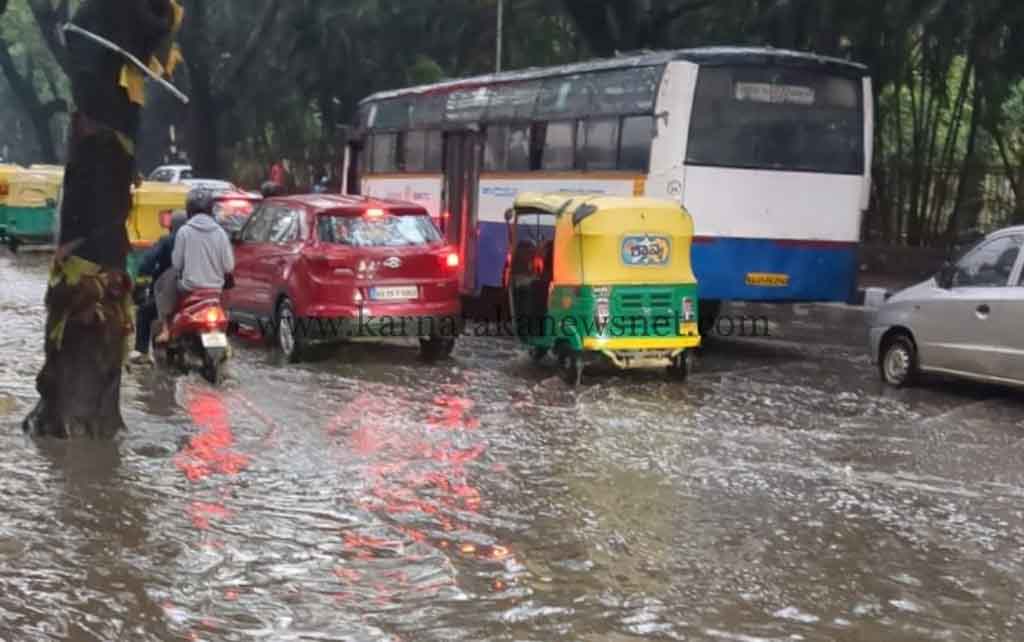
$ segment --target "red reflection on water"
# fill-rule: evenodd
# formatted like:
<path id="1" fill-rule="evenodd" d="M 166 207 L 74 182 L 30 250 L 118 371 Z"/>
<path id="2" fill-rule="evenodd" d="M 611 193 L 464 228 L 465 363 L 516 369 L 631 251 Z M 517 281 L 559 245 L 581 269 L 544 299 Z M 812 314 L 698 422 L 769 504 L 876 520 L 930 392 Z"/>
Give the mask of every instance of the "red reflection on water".
<path id="1" fill-rule="evenodd" d="M 188 409 L 195 424 L 200 427 L 201 432 L 190 439 L 188 445 L 174 457 L 174 464 L 192 481 L 198 481 L 214 474 L 235 476 L 249 464 L 249 458 L 233 450 L 235 440 L 231 429 L 227 411 L 220 396 L 212 392 L 196 390 L 189 400 Z"/>
<path id="2" fill-rule="evenodd" d="M 361 563 L 384 556 L 414 562 L 424 557 L 413 544 L 429 543 L 440 550 L 486 562 L 504 563 L 513 557 L 508 547 L 467 542 L 462 534 L 470 529 L 459 518 L 460 513 L 479 513 L 483 502 L 480 491 L 470 483 L 469 466 L 481 460 L 488 447 L 481 441 L 467 443 L 467 436 L 480 427 L 472 401 L 456 394 L 439 395 L 425 414 L 419 406 L 396 396 L 382 396 L 363 393 L 344 406 L 326 427 L 328 434 L 348 434 L 347 451 L 366 458 L 365 470 L 369 489 L 358 504 L 361 508 L 387 517 L 393 528 L 404 536 L 403 541 L 393 541 L 364 533 L 344 532 L 343 540 L 344 557 Z M 388 579 L 391 584 L 370 583 L 375 602 L 384 603 L 394 596 L 394 587 L 407 587 L 419 593 L 434 593 L 454 584 L 454 577 L 410 587 L 409 574 L 394 570 L 375 577 Z M 360 572 L 344 566 L 334 570 L 339 581 L 348 587 L 369 580 Z M 351 599 L 352 591 L 344 591 L 335 597 L 341 602 Z"/>

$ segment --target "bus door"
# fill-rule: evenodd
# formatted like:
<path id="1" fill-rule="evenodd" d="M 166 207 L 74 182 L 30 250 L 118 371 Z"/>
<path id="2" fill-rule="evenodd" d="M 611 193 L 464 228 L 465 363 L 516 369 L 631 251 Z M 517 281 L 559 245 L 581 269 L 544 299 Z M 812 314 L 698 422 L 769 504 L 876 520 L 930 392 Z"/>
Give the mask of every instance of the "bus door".
<path id="1" fill-rule="evenodd" d="M 342 187 L 341 194 L 361 195 L 361 165 L 363 161 L 363 142 L 358 140 L 352 140 L 344 147 L 345 151 L 342 169 Z"/>
<path id="2" fill-rule="evenodd" d="M 441 219 L 448 242 L 458 246 L 463 270 L 460 292 L 465 295 L 475 295 L 477 291 L 476 275 L 477 249 L 477 216 L 479 181 L 482 158 L 481 138 L 476 132 L 466 131 L 446 132 L 444 146 L 444 170 L 442 210 L 446 215 Z"/>

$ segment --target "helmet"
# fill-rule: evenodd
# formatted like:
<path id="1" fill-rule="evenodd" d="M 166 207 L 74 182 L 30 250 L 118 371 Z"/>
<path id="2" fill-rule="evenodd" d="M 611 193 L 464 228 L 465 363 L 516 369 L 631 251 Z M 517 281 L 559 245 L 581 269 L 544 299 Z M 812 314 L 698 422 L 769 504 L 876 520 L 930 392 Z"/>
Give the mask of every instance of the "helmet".
<path id="1" fill-rule="evenodd" d="M 173 212 L 170 222 L 170 233 L 173 234 L 177 232 L 186 222 L 188 217 L 186 212 L 182 210 L 177 210 Z"/>
<path id="2" fill-rule="evenodd" d="M 261 185 L 261 193 L 264 198 L 269 198 L 281 195 L 282 191 L 281 186 L 276 183 L 268 180 Z"/>
<path id="3" fill-rule="evenodd" d="M 189 218 L 201 213 L 208 214 L 212 213 L 213 203 L 213 195 L 211 191 L 205 188 L 200 187 L 194 189 L 189 192 L 186 203 L 186 211 Z"/>

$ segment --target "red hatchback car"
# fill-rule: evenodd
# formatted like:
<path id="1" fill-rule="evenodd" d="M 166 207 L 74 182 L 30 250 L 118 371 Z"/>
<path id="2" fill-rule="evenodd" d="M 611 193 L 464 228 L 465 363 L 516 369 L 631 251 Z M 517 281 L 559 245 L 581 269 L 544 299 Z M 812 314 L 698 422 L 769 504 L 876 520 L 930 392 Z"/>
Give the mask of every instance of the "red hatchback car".
<path id="1" fill-rule="evenodd" d="M 447 244 L 425 209 L 415 204 L 350 196 L 308 195 L 270 198 L 260 204 L 241 230 L 232 235 L 236 262 L 234 288 L 225 292 L 225 302 L 232 322 L 260 329 L 264 336 L 271 337 L 290 360 L 298 360 L 309 344 L 353 339 L 403 337 L 419 338 L 423 356 L 429 360 L 450 356 L 461 328 L 461 307 L 459 295 L 460 259 L 456 249 Z"/>

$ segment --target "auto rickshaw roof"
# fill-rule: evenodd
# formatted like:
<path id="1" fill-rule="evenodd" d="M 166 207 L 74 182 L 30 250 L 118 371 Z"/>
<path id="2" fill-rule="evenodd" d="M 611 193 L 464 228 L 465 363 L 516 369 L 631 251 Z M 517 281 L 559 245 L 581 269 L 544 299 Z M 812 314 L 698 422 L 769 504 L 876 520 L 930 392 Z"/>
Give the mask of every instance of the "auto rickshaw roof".
<path id="1" fill-rule="evenodd" d="M 592 214 L 615 210 L 686 212 L 679 204 L 668 200 L 643 197 L 629 197 L 586 194 L 525 192 L 518 195 L 514 203 L 516 210 L 547 213 L 557 216 L 572 213 L 575 225 Z"/>

